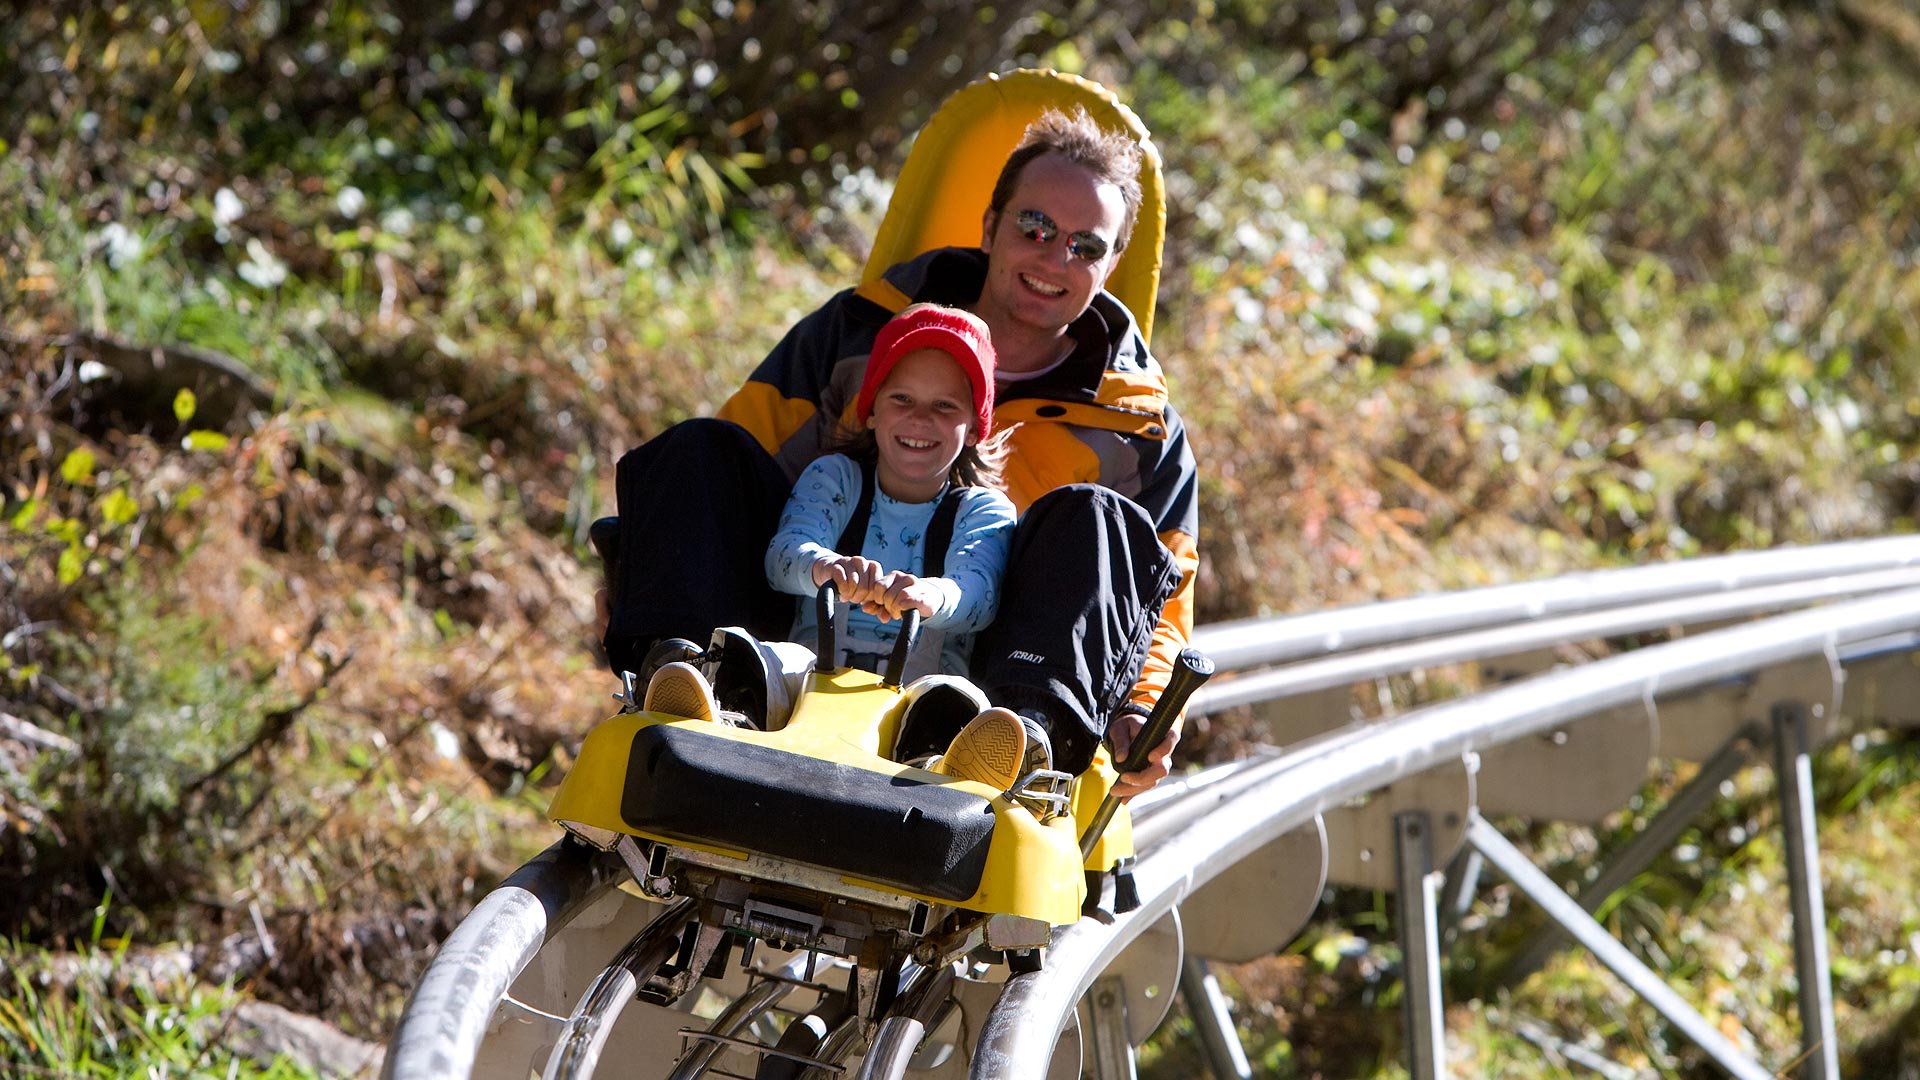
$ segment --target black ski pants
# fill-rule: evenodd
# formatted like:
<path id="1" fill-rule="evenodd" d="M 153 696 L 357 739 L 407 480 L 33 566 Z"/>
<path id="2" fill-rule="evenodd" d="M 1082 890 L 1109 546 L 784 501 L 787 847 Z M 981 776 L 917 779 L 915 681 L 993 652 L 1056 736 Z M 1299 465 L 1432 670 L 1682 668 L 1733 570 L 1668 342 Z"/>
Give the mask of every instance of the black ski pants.
<path id="1" fill-rule="evenodd" d="M 704 647 L 716 626 L 742 626 L 763 639 L 783 640 L 791 633 L 795 600 L 767 585 L 763 559 L 792 486 L 783 471 L 747 430 L 729 421 L 702 418 L 683 421 L 622 456 L 616 469 L 616 495 L 620 526 L 609 590 L 610 618 L 604 645 L 613 671 L 639 671 L 646 651 L 658 640 L 680 636 Z"/>
<path id="2" fill-rule="evenodd" d="M 1182 577 L 1171 552 L 1161 543 L 1144 509 L 1105 486 L 1078 484 L 1055 489 L 1029 506 L 1017 525 L 996 619 L 975 641 L 970 676 L 997 706 L 1044 711 L 1052 739 L 1055 768 L 1075 775 L 1087 768 L 1116 711 L 1125 703 L 1141 674 L 1162 609 Z"/>
<path id="3" fill-rule="evenodd" d="M 1179 583 L 1180 572 L 1141 507 L 1108 488 L 1080 483 L 1054 490 L 1031 505 L 1016 526 L 997 619 L 976 640 L 970 678 L 998 705 L 1038 711 L 1047 718 L 1056 768 L 1075 774 L 1088 767 L 1099 740 L 1140 675 L 1161 609 Z M 610 597 L 611 615 L 605 645 L 614 671 L 637 670 L 648 647 L 669 636 L 703 644 L 717 626 L 738 625 L 765 639 L 783 639 L 791 630 L 795 600 L 766 585 L 763 560 L 791 486 L 782 469 L 744 428 L 715 418 L 682 422 L 622 457 L 617 465 L 616 492 L 620 526 Z"/>

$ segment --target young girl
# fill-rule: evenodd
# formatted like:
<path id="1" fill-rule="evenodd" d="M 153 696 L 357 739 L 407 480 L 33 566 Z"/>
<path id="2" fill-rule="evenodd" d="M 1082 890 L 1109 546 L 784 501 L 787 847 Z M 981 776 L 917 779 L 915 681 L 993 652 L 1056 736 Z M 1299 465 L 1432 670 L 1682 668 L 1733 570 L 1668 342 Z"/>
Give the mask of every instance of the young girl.
<path id="1" fill-rule="evenodd" d="M 810 600 L 829 581 L 852 609 L 833 664 L 878 669 L 892 650 L 904 611 L 917 610 L 923 619 L 920 640 L 907 664 L 906 679 L 937 672 L 965 675 L 972 634 L 987 625 L 995 614 L 1016 512 L 998 487 L 1001 441 L 992 438 L 995 357 L 985 323 L 967 312 L 922 303 L 903 310 L 877 334 L 854 408 L 855 423 L 800 475 L 766 555 L 765 568 L 772 587 Z M 815 605 L 802 602 L 793 637 L 800 642 L 814 641 Z"/>
<path id="2" fill-rule="evenodd" d="M 776 589 L 810 600 L 830 581 L 847 607 L 846 629 L 835 637 L 842 654 L 829 662 L 879 671 L 895 646 L 903 613 L 914 609 L 922 617 L 919 639 L 907 662 L 903 682 L 938 673 L 965 676 L 973 635 L 995 617 L 1016 513 L 998 484 L 1004 440 L 993 436 L 995 357 L 986 323 L 966 311 L 918 303 L 900 311 L 877 334 L 854 407 L 853 422 L 801 473 L 764 559 L 768 582 Z M 931 767 L 1005 791 L 1030 770 L 1052 767 L 1046 731 L 1005 708 L 987 708 L 978 691 L 962 691 L 981 710 Z M 647 709 L 708 718 L 716 711 L 703 681 L 687 664 L 668 664 L 650 685 Z M 816 605 L 803 601 L 791 636 L 799 643 L 817 640 Z M 911 756 L 904 734 L 895 758 Z"/>

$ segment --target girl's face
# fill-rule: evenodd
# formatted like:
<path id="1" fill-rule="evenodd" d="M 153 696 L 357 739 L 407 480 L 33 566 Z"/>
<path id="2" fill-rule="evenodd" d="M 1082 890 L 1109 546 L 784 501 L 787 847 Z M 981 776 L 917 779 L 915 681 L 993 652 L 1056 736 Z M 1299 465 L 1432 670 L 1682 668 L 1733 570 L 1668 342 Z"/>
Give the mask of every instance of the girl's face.
<path id="1" fill-rule="evenodd" d="M 943 350 L 928 348 L 909 353 L 896 363 L 877 392 L 867 426 L 875 433 L 878 449 L 878 485 L 889 497 L 906 502 L 926 502 L 939 494 L 960 451 L 977 441 L 972 388 L 960 365 Z"/>

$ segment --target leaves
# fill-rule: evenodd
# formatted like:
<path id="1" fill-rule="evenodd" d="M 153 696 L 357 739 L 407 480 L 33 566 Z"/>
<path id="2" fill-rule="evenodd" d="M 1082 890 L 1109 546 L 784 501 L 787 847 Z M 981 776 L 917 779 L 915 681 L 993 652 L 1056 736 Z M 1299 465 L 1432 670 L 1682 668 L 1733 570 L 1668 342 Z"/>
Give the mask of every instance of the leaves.
<path id="1" fill-rule="evenodd" d="M 62 586 L 70 586 L 80 579 L 85 570 L 85 553 L 78 545 L 70 545 L 61 550 L 58 558 L 57 571 L 57 579 Z"/>
<path id="2" fill-rule="evenodd" d="M 39 498 L 29 498 L 20 504 L 9 519 L 9 524 L 14 530 L 23 532 L 29 528 L 38 515 L 43 506 Z"/>
<path id="3" fill-rule="evenodd" d="M 99 512 L 102 521 L 111 528 L 132 522 L 139 513 L 139 503 L 130 496 L 124 488 L 114 488 L 99 502 Z"/>
<path id="4" fill-rule="evenodd" d="M 68 484 L 77 485 L 90 484 L 96 460 L 94 453 L 86 447 L 79 447 L 69 452 L 62 461 L 59 470 L 61 476 Z"/>

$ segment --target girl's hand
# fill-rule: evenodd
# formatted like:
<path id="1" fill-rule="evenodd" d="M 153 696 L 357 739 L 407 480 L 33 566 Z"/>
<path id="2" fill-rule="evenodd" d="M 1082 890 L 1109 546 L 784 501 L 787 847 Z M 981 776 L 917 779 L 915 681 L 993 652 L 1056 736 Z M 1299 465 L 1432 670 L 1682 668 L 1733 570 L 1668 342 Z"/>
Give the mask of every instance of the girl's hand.
<path id="1" fill-rule="evenodd" d="M 923 618 L 931 617 L 940 598 L 939 592 L 930 584 L 929 579 L 921 579 L 900 570 L 887 575 L 878 583 L 874 597 L 863 605 L 864 610 L 886 623 L 901 617 L 908 610 L 918 611 Z"/>
<path id="2" fill-rule="evenodd" d="M 812 578 L 816 588 L 832 582 L 843 602 L 865 604 L 884 589 L 880 584 L 886 573 L 878 562 L 858 556 L 831 555 L 818 558 L 812 566 Z"/>

